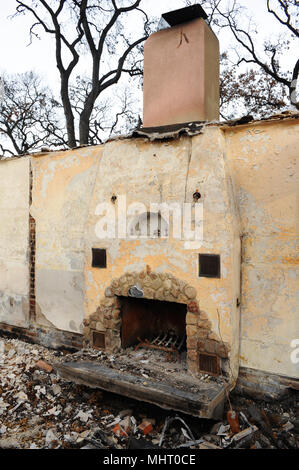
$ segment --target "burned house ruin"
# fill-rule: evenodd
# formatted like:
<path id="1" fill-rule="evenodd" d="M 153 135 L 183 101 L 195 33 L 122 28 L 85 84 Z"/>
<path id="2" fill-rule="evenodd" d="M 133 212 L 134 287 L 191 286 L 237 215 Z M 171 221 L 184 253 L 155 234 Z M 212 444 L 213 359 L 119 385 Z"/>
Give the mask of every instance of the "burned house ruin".
<path id="1" fill-rule="evenodd" d="M 219 45 L 201 8 L 190 8 L 164 15 L 170 26 L 153 34 L 145 44 L 144 89 L 144 125 L 130 136 L 110 140 L 103 145 L 35 154 L 0 161 L 0 211 L 1 215 L 0 272 L 0 329 L 51 347 L 94 348 L 110 355 L 120 355 L 126 366 L 126 373 L 106 363 L 62 365 L 59 371 L 67 378 L 203 417 L 218 417 L 227 393 L 235 387 L 258 394 L 278 396 L 290 387 L 298 389 L 298 365 L 291 360 L 292 341 L 299 337 L 295 298 L 297 261 L 295 255 L 296 229 L 296 178 L 295 165 L 298 152 L 298 114 L 289 112 L 256 121 L 219 123 Z M 184 226 L 184 206 L 193 236 L 175 236 L 174 230 Z M 197 214 L 201 214 L 202 239 L 195 238 Z M 133 372 L 141 360 L 148 380 Z M 204 383 L 197 378 L 206 373 L 212 380 Z M 173 209 L 165 216 L 165 204 Z"/>

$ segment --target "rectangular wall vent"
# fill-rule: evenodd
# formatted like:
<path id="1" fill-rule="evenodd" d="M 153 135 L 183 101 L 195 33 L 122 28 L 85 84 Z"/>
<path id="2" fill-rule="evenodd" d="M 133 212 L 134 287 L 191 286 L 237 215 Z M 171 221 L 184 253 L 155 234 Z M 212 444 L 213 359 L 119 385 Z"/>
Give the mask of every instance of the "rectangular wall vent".
<path id="1" fill-rule="evenodd" d="M 92 267 L 99 268 L 106 268 L 107 266 L 107 262 L 106 249 L 104 249 L 92 248 Z"/>
<path id="2" fill-rule="evenodd" d="M 220 278 L 220 255 L 204 254 L 199 254 L 199 277 Z"/>
<path id="3" fill-rule="evenodd" d="M 100 350 L 105 349 L 105 333 L 101 332 L 94 331 L 92 336 L 93 340 L 93 347 Z"/>
<path id="4" fill-rule="evenodd" d="M 199 368 L 200 372 L 204 372 L 214 376 L 218 376 L 220 372 L 220 360 L 218 356 L 213 354 L 209 354 L 201 352 L 199 352 Z"/>

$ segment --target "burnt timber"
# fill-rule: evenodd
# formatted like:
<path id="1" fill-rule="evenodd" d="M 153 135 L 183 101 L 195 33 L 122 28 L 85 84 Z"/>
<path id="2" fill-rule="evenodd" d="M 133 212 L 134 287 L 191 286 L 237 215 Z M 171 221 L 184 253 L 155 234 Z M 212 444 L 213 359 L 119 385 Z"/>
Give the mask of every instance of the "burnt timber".
<path id="1" fill-rule="evenodd" d="M 230 386 L 216 383 L 202 383 L 202 392 L 198 393 L 182 390 L 166 384 L 167 383 L 156 382 L 150 379 L 145 379 L 126 373 L 115 370 L 94 362 L 71 362 L 54 365 L 55 370 L 58 372 L 59 376 L 65 380 L 117 394 L 156 405 L 164 409 L 169 409 L 181 412 L 202 418 L 213 419 L 219 419 L 222 415 L 224 402 L 226 398 L 226 391 Z"/>

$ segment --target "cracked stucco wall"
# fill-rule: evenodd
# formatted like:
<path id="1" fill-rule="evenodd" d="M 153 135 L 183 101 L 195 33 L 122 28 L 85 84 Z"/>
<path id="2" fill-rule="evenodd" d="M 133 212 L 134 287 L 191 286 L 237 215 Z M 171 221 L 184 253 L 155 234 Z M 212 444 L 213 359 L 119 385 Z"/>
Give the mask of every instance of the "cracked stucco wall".
<path id="1" fill-rule="evenodd" d="M 23 158 L 21 159 L 13 159 L 0 162 L 0 322 L 21 327 L 28 327 L 29 315 L 29 303 L 28 299 L 29 283 L 28 245 L 29 235 L 29 158 Z"/>
<path id="2" fill-rule="evenodd" d="M 33 182 L 31 214 L 36 219 L 36 300 L 37 322 L 43 325 L 51 325 L 59 329 L 79 333 L 82 329 L 82 322 L 84 315 L 84 228 L 88 212 L 90 198 L 92 193 L 98 161 L 101 155 L 102 149 L 100 146 L 95 148 L 81 149 L 65 152 L 57 152 L 39 156 L 31 157 L 33 174 Z"/>
<path id="3" fill-rule="evenodd" d="M 95 312 L 104 296 L 105 289 L 110 285 L 112 279 L 117 279 L 127 272 L 139 272 L 145 269 L 148 264 L 153 272 L 167 272 L 196 288 L 200 309 L 205 312 L 212 324 L 212 330 L 219 338 L 218 315 L 221 323 L 220 328 L 222 339 L 231 345 L 231 367 L 234 376 L 237 376 L 239 348 L 239 310 L 236 303 L 240 293 L 240 242 L 239 221 L 233 198 L 233 191 L 229 169 L 224 157 L 224 141 L 222 131 L 214 127 L 191 139 L 186 137 L 164 142 L 149 142 L 145 139 L 134 139 L 110 142 L 105 145 L 99 167 L 88 218 L 86 225 L 85 308 L 87 316 Z M 95 228 L 100 217 L 96 215 L 97 204 L 104 202 L 114 208 L 117 221 L 118 200 L 113 204 L 110 197 L 126 195 L 128 205 L 135 202 L 143 203 L 149 212 L 151 203 L 193 203 L 193 195 L 198 188 L 202 196 L 204 224 L 204 242 L 201 247 L 186 249 L 183 241 L 172 238 L 164 239 L 113 240 L 109 239 L 100 240 L 96 237 Z M 198 278 L 198 253 L 221 254 L 221 279 Z M 91 248 L 107 248 L 107 269 L 91 268 Z"/>
<path id="4" fill-rule="evenodd" d="M 296 220 L 298 216 L 298 171 L 296 167 L 299 152 L 298 147 L 299 128 L 298 120 L 272 123 L 256 123 L 252 125 L 240 126 L 226 131 L 227 156 L 231 166 L 242 225 L 242 298 L 241 321 L 241 343 L 240 358 L 242 366 L 293 377 L 299 377 L 299 366 L 291 361 L 290 355 L 293 350 L 290 345 L 291 341 L 299 337 L 298 300 L 298 258 Z"/>
<path id="5" fill-rule="evenodd" d="M 197 288 L 200 308 L 207 313 L 214 331 L 218 334 L 218 312 L 220 316 L 222 338 L 234 345 L 231 353 L 236 365 L 238 358 L 242 366 L 298 378 L 298 366 L 291 362 L 291 339 L 299 338 L 296 296 L 297 287 L 296 230 L 296 194 L 298 183 L 295 166 L 298 155 L 298 120 L 286 119 L 282 121 L 259 122 L 233 127 L 208 125 L 202 135 L 152 142 L 142 139 L 115 140 L 104 145 L 26 157 L 0 162 L 1 187 L 0 192 L 1 223 L 0 268 L 0 321 L 24 326 L 28 320 L 28 241 L 29 159 L 33 170 L 33 203 L 30 211 L 36 222 L 36 297 L 38 322 L 66 331 L 81 332 L 83 318 L 96 311 L 107 285 L 127 271 L 138 271 L 149 265 L 153 270 L 169 272 Z M 94 214 L 99 202 L 110 202 L 112 195 L 126 194 L 129 202 L 191 201 L 196 188 L 204 197 L 204 243 L 200 250 L 186 251 L 178 240 L 138 240 L 127 242 L 123 240 L 98 240 L 95 235 L 95 225 L 99 217 Z M 222 279 L 198 278 L 198 252 L 221 254 Z M 108 270 L 91 269 L 91 247 L 107 248 Z M 242 288 L 241 309 L 236 309 L 236 299 L 240 296 L 239 275 L 240 234 L 242 238 Z M 239 335 L 239 313 L 241 318 L 241 335 Z M 17 300 L 11 305 L 10 296 Z"/>

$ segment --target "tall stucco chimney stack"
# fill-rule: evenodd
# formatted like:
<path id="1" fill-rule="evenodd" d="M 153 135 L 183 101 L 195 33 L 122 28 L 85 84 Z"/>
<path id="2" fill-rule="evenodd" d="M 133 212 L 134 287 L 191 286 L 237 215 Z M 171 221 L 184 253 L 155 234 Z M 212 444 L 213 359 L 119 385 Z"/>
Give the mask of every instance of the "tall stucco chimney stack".
<path id="1" fill-rule="evenodd" d="M 144 60 L 144 96 L 143 127 L 152 127 L 199 121 L 219 120 L 219 43 L 217 38 L 206 22 L 207 15 L 199 4 L 171 12 L 162 15 L 163 19 L 171 26 L 152 34 L 145 43 Z"/>

